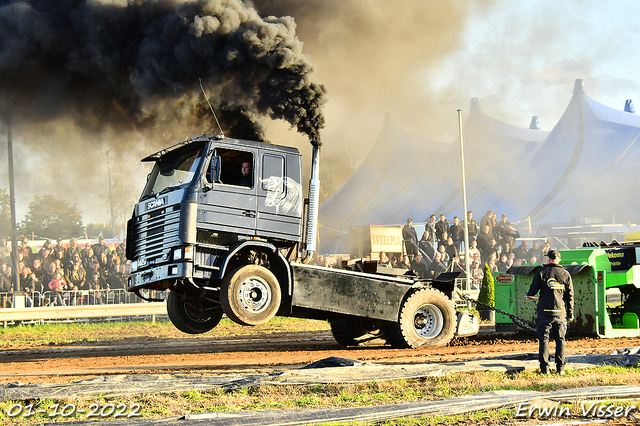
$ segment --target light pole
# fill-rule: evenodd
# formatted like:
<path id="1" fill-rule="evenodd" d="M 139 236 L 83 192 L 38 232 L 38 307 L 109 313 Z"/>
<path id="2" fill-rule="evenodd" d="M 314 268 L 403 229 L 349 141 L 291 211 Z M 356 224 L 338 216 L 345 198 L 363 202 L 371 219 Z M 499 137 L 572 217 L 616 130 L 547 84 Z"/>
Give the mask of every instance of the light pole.
<path id="1" fill-rule="evenodd" d="M 107 159 L 108 166 L 109 188 L 109 195 L 110 209 L 111 217 L 112 233 L 112 237 L 115 238 L 115 231 L 114 214 L 114 210 L 112 198 L 112 186 L 111 182 L 110 163 L 109 155 L 111 151 L 112 150 L 107 150 L 109 151 L 106 151 L 105 155 Z"/>
<path id="2" fill-rule="evenodd" d="M 18 255 L 16 215 L 16 207 L 14 173 L 13 148 L 11 110 L 11 105 L 8 101 L 5 118 L 7 139 L 8 157 L 8 163 L 10 199 L 11 230 L 12 252 L 11 256 L 12 262 L 12 279 L 15 285 L 14 292 L 14 307 L 24 307 L 24 296 L 21 289 L 20 277 L 18 267 Z"/>
<path id="3" fill-rule="evenodd" d="M 462 180 L 463 213 L 466 218 L 467 212 L 466 183 L 464 153 L 463 131 L 462 114 L 462 109 L 457 110 L 458 115 L 461 158 Z M 466 288 L 470 289 L 470 268 L 469 249 L 468 226 L 468 220 L 465 220 L 464 238 L 465 244 L 465 264 L 466 284 Z"/>

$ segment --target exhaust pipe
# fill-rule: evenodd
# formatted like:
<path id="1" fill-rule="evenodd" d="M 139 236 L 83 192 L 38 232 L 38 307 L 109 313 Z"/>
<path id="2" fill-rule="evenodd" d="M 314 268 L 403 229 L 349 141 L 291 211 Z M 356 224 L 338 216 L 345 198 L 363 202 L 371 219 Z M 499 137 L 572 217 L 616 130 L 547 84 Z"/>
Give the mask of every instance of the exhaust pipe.
<path id="1" fill-rule="evenodd" d="M 307 263 L 312 260 L 313 255 L 316 251 L 316 247 L 318 223 L 319 195 L 320 185 L 319 175 L 320 171 L 320 144 L 312 144 L 313 148 L 312 155 L 312 164 L 309 191 L 309 204 L 307 224 L 306 247 L 307 254 L 303 260 L 303 263 Z"/>

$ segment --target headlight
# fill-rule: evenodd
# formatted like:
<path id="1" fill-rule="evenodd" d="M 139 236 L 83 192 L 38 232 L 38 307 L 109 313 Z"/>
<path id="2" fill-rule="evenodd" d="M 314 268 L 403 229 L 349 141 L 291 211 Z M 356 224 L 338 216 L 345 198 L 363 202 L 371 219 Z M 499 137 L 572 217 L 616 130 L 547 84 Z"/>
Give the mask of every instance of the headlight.
<path id="1" fill-rule="evenodd" d="M 130 267 L 130 272 L 132 273 L 137 271 L 138 267 L 138 262 L 136 261 L 132 261 Z"/>
<path id="2" fill-rule="evenodd" d="M 181 260 L 182 258 L 182 248 L 178 248 L 173 250 L 173 260 L 176 261 Z"/>

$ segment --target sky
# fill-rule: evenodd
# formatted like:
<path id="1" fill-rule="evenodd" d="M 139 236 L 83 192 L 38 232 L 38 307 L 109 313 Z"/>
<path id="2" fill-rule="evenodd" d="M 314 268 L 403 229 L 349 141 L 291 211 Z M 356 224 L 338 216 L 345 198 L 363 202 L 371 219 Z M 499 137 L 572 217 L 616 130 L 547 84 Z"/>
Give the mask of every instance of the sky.
<path id="1" fill-rule="evenodd" d="M 392 3 L 379 0 L 355 0 L 348 2 L 333 0 L 254 0 L 259 15 L 291 15 L 297 24 L 296 33 L 315 70 L 316 79 L 327 88 L 327 101 L 324 107 L 326 123 L 321 133 L 323 144 L 321 181 L 326 198 L 355 170 L 377 138 L 387 114 L 400 127 L 423 138 L 453 143 L 458 135 L 457 109 L 468 112 L 470 100 L 476 97 L 487 114 L 514 125 L 528 127 L 532 116 L 537 115 L 544 130 L 551 130 L 569 103 L 576 78 L 583 78 L 587 95 L 604 104 L 622 110 L 626 98 L 640 103 L 640 57 L 635 46 L 640 46 L 640 3 L 636 1 L 516 1 L 410 0 Z M 37 138 L 26 124 L 15 123 L 13 130 L 15 161 L 20 175 L 16 182 L 18 217 L 22 219 L 34 195 L 54 194 L 81 209 L 85 223 L 109 222 L 107 153 L 110 149 L 110 164 L 116 192 L 132 192 L 134 198 L 141 192 L 149 167 L 138 162 L 144 156 L 187 137 L 203 133 L 199 129 L 156 129 L 151 136 L 142 130 L 121 134 L 113 127 L 81 129 L 66 119 L 41 122 Z M 308 160 L 302 162 L 308 175 L 310 145 L 308 139 L 283 122 L 264 119 L 267 137 L 271 142 L 298 147 Z M 0 175 L 0 187 L 7 187 L 7 173 Z M 6 163 L 6 149 L 0 148 L 0 160 Z M 113 140 L 127 137 L 127 143 L 114 145 Z"/>

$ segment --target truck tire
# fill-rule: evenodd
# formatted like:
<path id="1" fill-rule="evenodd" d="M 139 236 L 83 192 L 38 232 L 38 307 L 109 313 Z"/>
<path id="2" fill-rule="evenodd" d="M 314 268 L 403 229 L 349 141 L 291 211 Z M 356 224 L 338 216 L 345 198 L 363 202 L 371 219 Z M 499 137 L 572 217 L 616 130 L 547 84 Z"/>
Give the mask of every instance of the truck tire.
<path id="1" fill-rule="evenodd" d="M 453 338 L 457 322 L 455 310 L 451 302 L 444 294 L 437 290 L 424 288 L 416 291 L 407 298 L 403 303 L 400 310 L 398 322 L 390 326 L 387 332 L 387 340 L 392 346 L 400 348 L 439 347 L 447 345 Z"/>
<path id="2" fill-rule="evenodd" d="M 331 320 L 330 323 L 332 334 L 337 343 L 343 346 L 361 346 L 384 345 L 386 342 L 385 334 L 379 321 L 354 317 Z"/>
<path id="3" fill-rule="evenodd" d="M 281 290 L 278 280 L 270 270 L 258 265 L 248 265 L 233 270 L 224 277 L 221 287 L 220 300 L 224 313 L 233 321 L 241 325 L 252 326 L 263 324 L 275 316 L 280 306 L 281 300 Z"/>
<path id="4" fill-rule="evenodd" d="M 180 296 L 170 290 L 167 296 L 167 310 L 169 318 L 176 328 L 183 332 L 190 334 L 200 334 L 212 330 L 220 321 L 223 315 L 222 309 L 218 309 L 213 311 L 206 311 L 211 314 L 204 315 L 196 310 L 192 305 L 186 303 Z"/>

